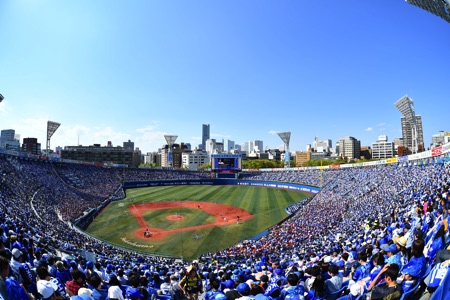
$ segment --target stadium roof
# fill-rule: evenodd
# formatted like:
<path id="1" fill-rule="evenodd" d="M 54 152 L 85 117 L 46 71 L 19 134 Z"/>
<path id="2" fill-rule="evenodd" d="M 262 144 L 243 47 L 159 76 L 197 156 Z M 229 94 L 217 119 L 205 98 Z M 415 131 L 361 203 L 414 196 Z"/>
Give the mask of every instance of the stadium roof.
<path id="1" fill-rule="evenodd" d="M 414 5 L 423 9 L 435 15 L 440 17 L 446 21 L 450 23 L 450 0 L 406 0 L 407 3 Z"/>

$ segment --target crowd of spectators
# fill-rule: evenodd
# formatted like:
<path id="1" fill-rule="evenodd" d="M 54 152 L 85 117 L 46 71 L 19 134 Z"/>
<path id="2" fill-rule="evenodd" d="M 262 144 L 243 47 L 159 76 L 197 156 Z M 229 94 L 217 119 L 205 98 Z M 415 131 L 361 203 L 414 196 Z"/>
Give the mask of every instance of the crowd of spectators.
<path id="1" fill-rule="evenodd" d="M 293 214 L 287 220 L 268 229 L 268 234 L 256 240 L 247 240 L 216 253 L 205 253 L 194 266 L 204 281 L 197 289 L 202 292 L 205 287 L 207 300 L 223 297 L 232 300 L 237 298 L 254 297 L 261 299 L 336 299 L 344 286 L 352 296 L 372 293 L 372 299 L 382 298 L 392 291 L 391 299 L 398 299 L 402 294 L 417 288 L 419 283 L 432 294 L 442 282 L 450 280 L 447 270 L 450 256 L 444 249 L 448 240 L 448 218 L 450 175 L 450 164 L 407 165 L 391 164 L 370 167 L 323 170 L 265 172 L 244 174 L 240 177 L 245 180 L 284 181 L 320 186 L 322 190 L 311 199 L 306 199 L 286 209 Z M 177 295 L 175 284 L 184 292 L 184 287 L 178 284 L 188 263 L 174 259 L 139 254 L 120 249 L 89 237 L 72 229 L 68 222 L 109 200 L 124 195 L 121 187 L 124 181 L 133 181 L 211 178 L 206 172 L 112 168 L 24 160 L 0 155 L 0 297 L 13 292 L 15 281 L 24 285 L 23 297 L 47 298 L 46 282 L 57 278 L 53 290 L 63 297 L 89 294 L 90 299 L 106 299 L 96 294 L 117 296 L 119 290 L 125 299 L 151 299 Z M 55 263 L 55 258 L 63 253 L 83 253 L 94 253 L 96 259 L 74 256 Z M 2 276 L 2 256 L 9 260 L 10 276 Z M 37 273 L 39 281 L 35 280 L 36 276 L 26 279 L 29 272 Z M 174 287 L 160 289 L 163 282 Z M 2 282 L 7 282 L 8 293 Z M 48 269 L 49 275 L 39 268 Z"/>

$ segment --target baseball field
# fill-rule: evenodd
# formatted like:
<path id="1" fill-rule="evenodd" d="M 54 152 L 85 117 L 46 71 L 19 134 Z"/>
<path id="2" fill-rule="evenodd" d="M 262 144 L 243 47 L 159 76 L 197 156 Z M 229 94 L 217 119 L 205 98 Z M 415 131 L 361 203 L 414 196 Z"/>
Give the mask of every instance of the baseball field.
<path id="1" fill-rule="evenodd" d="M 188 260 L 196 259 L 203 254 L 220 250 L 252 237 L 284 219 L 288 216 L 285 210 L 287 206 L 311 195 L 306 193 L 270 188 L 226 185 L 199 185 L 195 186 L 174 186 L 126 189 L 126 199 L 119 201 L 114 201 L 101 212 L 87 229 L 88 233 L 110 243 L 130 250 L 171 257 L 181 257 Z"/>

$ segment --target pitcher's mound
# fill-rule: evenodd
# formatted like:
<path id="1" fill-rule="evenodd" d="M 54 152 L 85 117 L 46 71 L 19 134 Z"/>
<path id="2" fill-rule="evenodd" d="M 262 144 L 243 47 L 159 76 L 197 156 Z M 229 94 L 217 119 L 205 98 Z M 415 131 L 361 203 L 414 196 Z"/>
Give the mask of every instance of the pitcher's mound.
<path id="1" fill-rule="evenodd" d="M 166 217 L 166 220 L 173 221 L 179 221 L 184 219 L 184 216 L 180 215 L 170 215 Z"/>

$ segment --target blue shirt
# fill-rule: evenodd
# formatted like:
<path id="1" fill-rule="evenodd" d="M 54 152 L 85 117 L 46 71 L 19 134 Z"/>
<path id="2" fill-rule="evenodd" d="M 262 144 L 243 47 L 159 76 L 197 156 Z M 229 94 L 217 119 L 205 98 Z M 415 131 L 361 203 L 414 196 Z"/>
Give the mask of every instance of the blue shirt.
<path id="1" fill-rule="evenodd" d="M 397 264 L 401 270 L 402 267 L 401 258 L 400 256 L 400 253 L 398 253 L 396 254 L 391 256 L 386 259 L 386 263 L 389 264 Z"/>
<path id="2" fill-rule="evenodd" d="M 356 269 L 352 279 L 355 281 L 359 281 L 367 277 L 369 277 L 370 271 L 369 264 L 365 263 L 367 264 L 361 265 Z"/>

